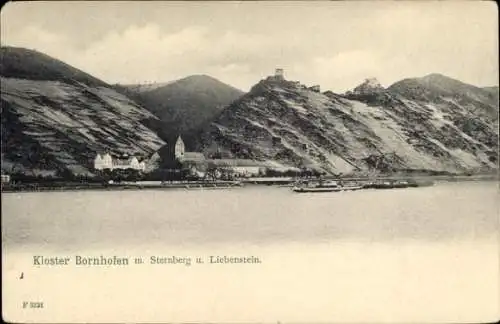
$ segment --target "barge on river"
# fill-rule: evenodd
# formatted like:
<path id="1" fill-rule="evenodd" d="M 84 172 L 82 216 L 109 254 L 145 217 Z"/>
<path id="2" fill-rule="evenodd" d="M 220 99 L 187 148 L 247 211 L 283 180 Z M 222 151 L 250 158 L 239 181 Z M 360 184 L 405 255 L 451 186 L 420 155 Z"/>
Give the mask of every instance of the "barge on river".
<path id="1" fill-rule="evenodd" d="M 405 180 L 386 180 L 382 181 L 378 181 L 370 182 L 363 185 L 363 189 L 387 189 L 408 188 L 425 187 L 434 185 L 433 181 L 427 181 Z"/>
<path id="2" fill-rule="evenodd" d="M 351 191 L 363 189 L 363 186 L 356 184 L 345 184 L 341 182 L 333 181 L 327 181 L 319 180 L 318 182 L 300 181 L 295 184 L 292 188 L 292 191 L 300 193 L 305 193 L 312 192 L 316 193 L 321 192 L 330 192 Z"/>

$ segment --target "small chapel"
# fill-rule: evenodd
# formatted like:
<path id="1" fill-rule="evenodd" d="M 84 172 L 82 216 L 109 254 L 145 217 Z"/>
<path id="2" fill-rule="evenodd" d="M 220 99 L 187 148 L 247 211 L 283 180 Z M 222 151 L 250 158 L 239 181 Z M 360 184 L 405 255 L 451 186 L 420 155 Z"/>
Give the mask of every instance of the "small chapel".
<path id="1" fill-rule="evenodd" d="M 160 168 L 167 169 L 188 169 L 193 172 L 200 171 L 205 171 L 207 164 L 207 162 L 203 153 L 199 152 L 192 152 L 186 151 L 186 147 L 184 142 L 181 136 L 178 136 L 176 140 L 168 143 L 158 150 L 157 155 L 161 157 Z"/>

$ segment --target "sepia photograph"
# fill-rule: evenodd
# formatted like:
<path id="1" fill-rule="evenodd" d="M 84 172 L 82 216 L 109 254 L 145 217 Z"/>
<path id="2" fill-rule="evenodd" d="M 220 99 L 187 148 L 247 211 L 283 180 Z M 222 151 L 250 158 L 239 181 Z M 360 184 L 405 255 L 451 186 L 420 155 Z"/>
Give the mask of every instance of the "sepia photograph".
<path id="1" fill-rule="evenodd" d="M 458 1 L 8 1 L 1 9 L 1 164 L 2 320 L 12 323 L 482 323 L 500 321 L 499 59 L 498 8 L 494 1 Z"/>

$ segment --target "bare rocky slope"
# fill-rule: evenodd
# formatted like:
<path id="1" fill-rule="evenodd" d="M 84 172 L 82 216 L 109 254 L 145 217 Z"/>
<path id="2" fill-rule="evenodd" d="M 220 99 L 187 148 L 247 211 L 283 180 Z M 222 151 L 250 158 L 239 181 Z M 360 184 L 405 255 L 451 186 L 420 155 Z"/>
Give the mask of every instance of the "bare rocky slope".
<path id="1" fill-rule="evenodd" d="M 373 170 L 411 172 L 429 171 L 463 173 L 498 170 L 498 87 L 479 88 L 438 74 L 399 81 L 387 88 L 382 87 L 376 79 L 370 79 L 346 94 L 336 94 L 330 91 L 319 93 L 306 88 L 297 83 L 269 78 L 258 83 L 246 94 L 206 76 L 194 76 L 158 87 L 141 88 L 140 93 L 151 95 L 149 103 L 134 90 L 110 85 L 64 63 L 38 52 L 19 48 L 1 47 L 2 171 L 10 173 L 49 174 L 68 172 L 75 174 L 91 174 L 93 158 L 97 152 L 107 151 L 148 156 L 180 133 L 186 136 L 188 149 L 213 153 L 216 148 L 224 156 L 255 159 L 276 166 L 311 167 L 333 173 L 365 173 Z"/>
<path id="2" fill-rule="evenodd" d="M 164 144 L 154 131 L 143 125 L 157 119 L 154 115 L 127 97 L 115 91 L 110 85 L 47 55 L 27 49 L 10 47 L 1 47 L 1 95 L 2 139 L 2 171 L 10 173 L 21 173 L 39 175 L 52 175 L 68 171 L 74 174 L 92 174 L 92 163 L 97 152 L 109 151 L 120 154 L 126 153 L 147 156 Z"/>
<path id="3" fill-rule="evenodd" d="M 237 157 L 276 161 L 286 166 L 309 166 L 333 173 L 363 173 L 371 170 L 412 172 L 425 170 L 430 171 L 459 173 L 491 171 L 498 168 L 498 102 L 493 91 L 483 89 L 440 75 L 434 74 L 421 78 L 401 80 L 384 90 L 375 79 L 370 79 L 354 91 L 341 95 L 328 91 L 324 93 L 314 92 L 287 81 L 277 81 L 269 78 L 258 83 L 245 95 L 225 109 L 212 124 L 202 132 L 200 148 L 207 150 L 215 142 L 219 148 Z"/>

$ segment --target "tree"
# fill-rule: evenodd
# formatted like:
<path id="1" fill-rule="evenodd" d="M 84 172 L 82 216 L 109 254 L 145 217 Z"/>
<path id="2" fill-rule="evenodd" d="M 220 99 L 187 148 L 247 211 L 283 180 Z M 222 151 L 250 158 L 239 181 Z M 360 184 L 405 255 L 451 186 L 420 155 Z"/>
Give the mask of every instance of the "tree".
<path id="1" fill-rule="evenodd" d="M 229 168 L 225 168 L 223 169 L 219 169 L 221 176 L 221 177 L 223 180 L 227 180 L 229 181 L 234 179 L 234 175 L 235 173 L 233 169 Z"/>
<path id="2" fill-rule="evenodd" d="M 59 178 L 60 176 L 63 180 L 70 181 L 74 179 L 74 175 L 73 174 L 69 169 L 66 168 L 59 172 L 58 171 Z"/>
<path id="3" fill-rule="evenodd" d="M 207 171 L 206 169 L 204 180 L 210 180 L 214 181 L 221 177 L 224 171 L 223 169 L 219 167 L 214 163 L 209 162 L 207 166 Z"/>

